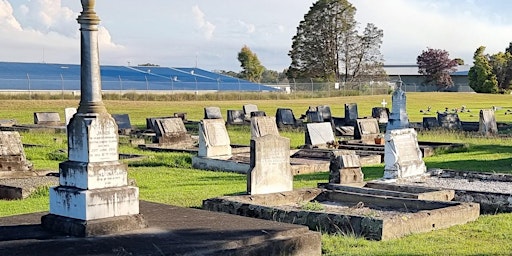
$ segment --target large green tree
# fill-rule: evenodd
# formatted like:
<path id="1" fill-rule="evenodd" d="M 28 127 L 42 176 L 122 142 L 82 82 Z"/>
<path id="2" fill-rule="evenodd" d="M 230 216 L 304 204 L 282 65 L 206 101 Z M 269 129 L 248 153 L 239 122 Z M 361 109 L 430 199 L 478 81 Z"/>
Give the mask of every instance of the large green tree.
<path id="1" fill-rule="evenodd" d="M 357 29 L 357 23 L 355 19 L 356 8 L 346 0 L 317 0 L 312 6 L 298 26 L 296 35 L 292 38 L 292 48 L 289 53 L 291 61 L 287 74 L 289 80 L 295 79 L 300 80 L 313 79 L 321 81 L 350 81 L 375 72 L 368 69 L 384 71 L 382 70 L 382 56 L 380 52 L 380 47 L 382 42 L 383 32 L 372 24 L 368 24 L 363 34 L 359 35 Z"/>
<path id="2" fill-rule="evenodd" d="M 422 53 L 417 57 L 418 71 L 421 74 L 425 77 L 425 84 L 432 84 L 437 86 L 440 88 L 444 88 L 454 85 L 450 74 L 455 71 L 455 67 L 458 65 L 456 60 L 450 59 L 449 54 L 446 50 L 438 49 L 427 48 L 427 50 L 422 51 Z"/>
<path id="3" fill-rule="evenodd" d="M 242 69 L 241 73 L 241 77 L 247 80 L 254 82 L 260 82 L 265 68 L 260 62 L 256 54 L 251 51 L 250 48 L 244 45 L 241 50 L 238 54 L 238 60 L 240 61 Z"/>
<path id="4" fill-rule="evenodd" d="M 493 72 L 492 68 L 489 62 L 489 57 L 484 54 L 485 48 L 484 46 L 480 46 L 475 52 L 473 57 L 474 61 L 474 65 L 470 69 L 468 73 L 469 85 L 475 92 L 480 93 L 498 93 L 498 82 L 496 76 Z"/>

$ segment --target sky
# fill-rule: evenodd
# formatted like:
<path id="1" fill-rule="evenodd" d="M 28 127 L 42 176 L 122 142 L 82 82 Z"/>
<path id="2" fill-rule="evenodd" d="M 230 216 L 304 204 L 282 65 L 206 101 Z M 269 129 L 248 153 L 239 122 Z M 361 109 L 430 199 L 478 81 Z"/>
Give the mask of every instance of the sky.
<path id="1" fill-rule="evenodd" d="M 143 1 L 129 0 L 96 0 L 95 9 L 101 20 L 99 33 L 101 65 L 136 65 L 148 63 L 171 67 L 196 67 L 211 71 L 220 70 L 240 72 L 241 68 L 236 56 L 243 46 L 248 46 L 258 57 L 262 65 L 271 70 L 281 71 L 290 65 L 288 53 L 298 25 L 315 1 L 309 0 L 150 0 Z M 492 54 L 504 51 L 512 40 L 512 1 L 505 0 L 349 0 L 357 9 L 355 20 L 359 23 L 359 31 L 363 31 L 367 23 L 372 23 L 385 32 L 381 49 L 386 64 L 415 64 L 417 55 L 428 48 L 447 50 L 452 58 L 461 58 L 468 64 L 472 64 L 474 51 L 481 46 L 486 46 L 486 53 Z M 0 0 L 0 61 L 80 64 L 80 42 L 79 25 L 76 20 L 82 8 L 79 0 Z"/>

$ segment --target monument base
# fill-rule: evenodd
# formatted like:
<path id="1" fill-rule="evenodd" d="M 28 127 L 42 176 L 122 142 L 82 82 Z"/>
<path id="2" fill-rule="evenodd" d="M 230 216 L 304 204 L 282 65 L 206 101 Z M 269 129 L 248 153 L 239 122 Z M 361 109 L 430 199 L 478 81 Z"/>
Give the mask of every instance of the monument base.
<path id="1" fill-rule="evenodd" d="M 141 229 L 145 228 L 148 226 L 142 214 L 138 214 L 91 220 L 86 221 L 52 214 L 48 214 L 41 217 L 41 224 L 44 229 L 50 231 L 67 234 L 79 237 L 85 237 L 102 235 L 115 234 L 120 232 Z"/>

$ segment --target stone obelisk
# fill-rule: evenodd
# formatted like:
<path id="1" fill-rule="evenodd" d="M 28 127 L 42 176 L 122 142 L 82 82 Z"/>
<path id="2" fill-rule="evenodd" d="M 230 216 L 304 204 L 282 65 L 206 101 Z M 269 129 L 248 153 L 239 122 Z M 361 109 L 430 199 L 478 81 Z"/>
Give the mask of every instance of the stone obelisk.
<path id="1" fill-rule="evenodd" d="M 42 217 L 42 225 L 45 229 L 62 232 L 76 236 L 89 236 L 110 234 L 122 231 L 144 228 L 148 225 L 139 211 L 138 187 L 128 186 L 127 166 L 119 161 L 118 148 L 118 130 L 116 122 L 107 111 L 102 100 L 98 39 L 98 25 L 100 20 L 94 10 L 95 0 L 81 0 L 83 10 L 77 20 L 80 25 L 81 37 L 81 97 L 77 113 L 73 117 L 67 127 L 68 145 L 68 160 L 59 164 L 59 186 L 50 188 L 50 209 L 49 214 Z"/>

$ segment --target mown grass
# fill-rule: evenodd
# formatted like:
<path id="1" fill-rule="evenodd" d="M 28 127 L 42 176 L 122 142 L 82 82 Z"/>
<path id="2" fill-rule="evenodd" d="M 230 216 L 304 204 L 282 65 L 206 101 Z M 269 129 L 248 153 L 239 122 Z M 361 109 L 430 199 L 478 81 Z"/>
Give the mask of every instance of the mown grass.
<path id="1" fill-rule="evenodd" d="M 403 238 L 384 242 L 370 241 L 353 236 L 322 235 L 323 251 L 324 255 L 509 255 L 512 248 L 512 214 L 482 215 L 477 221 L 464 225 L 422 234 L 411 235 Z M 225 195 L 233 195 L 244 193 L 246 189 L 246 176 L 233 173 L 194 170 L 191 166 L 191 155 L 183 153 L 169 153 L 144 151 L 127 145 L 121 145 L 119 149 L 121 153 L 140 154 L 147 156 L 143 160 L 126 162 L 129 166 L 129 177 L 135 180 L 140 190 L 140 199 L 145 200 L 187 207 L 200 207 L 204 199 Z M 306 110 L 309 105 L 330 105 L 334 116 L 344 116 L 343 103 L 357 102 L 360 116 L 369 116 L 372 107 L 379 106 L 383 96 L 356 96 L 321 99 L 305 99 L 274 101 L 234 101 L 154 102 L 105 101 L 110 113 L 128 113 L 134 126 L 145 127 L 145 117 L 168 116 L 176 112 L 187 112 L 189 120 L 200 120 L 203 114 L 203 106 L 219 106 L 224 114 L 227 109 L 241 109 L 243 104 L 253 103 L 270 115 L 274 114 L 277 107 L 285 107 L 292 108 L 296 116 Z M 464 143 L 468 146 L 462 150 L 448 151 L 441 151 L 436 155 L 425 159 L 427 167 L 447 168 L 452 169 L 512 173 L 512 139 L 506 137 L 492 138 L 475 137 L 474 134 L 451 132 L 421 132 L 418 138 L 423 141 L 431 141 Z M 430 105 L 433 110 L 444 110 L 445 106 L 455 108 L 464 105 L 473 112 L 460 114 L 462 121 L 478 121 L 478 108 L 489 108 L 494 105 L 504 107 L 496 113 L 498 122 L 512 122 L 512 115 L 505 115 L 511 95 L 486 95 L 458 93 L 409 93 L 407 109 L 411 120 L 420 122 L 424 115 L 418 111 Z M 34 144 L 34 147 L 25 147 L 26 155 L 37 169 L 58 170 L 58 164 L 66 158 L 66 134 L 48 134 L 22 133 L 22 141 L 27 144 Z M 76 107 L 78 102 L 74 100 L 33 101 L 4 100 L 0 102 L 0 119 L 16 119 L 20 123 L 33 123 L 33 112 L 63 112 L 64 107 Z M 0 216 L 4 216 L 48 210 L 48 194 L 43 190 L 24 200 L 8 201 L 0 200 Z M 316 187 L 318 182 L 327 182 L 328 173 L 315 173 L 295 176 L 293 188 Z M 250 136 L 248 127 L 234 127 L 229 129 L 230 137 L 233 144 L 249 144 Z M 383 173 L 383 164 L 363 168 L 366 180 L 381 178 Z M 280 134 L 290 138 L 292 147 L 297 147 L 304 142 L 304 134 L 291 131 Z M 386 101 L 391 102 L 390 96 L 386 94 Z"/>

